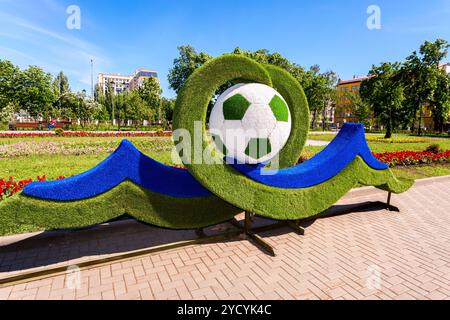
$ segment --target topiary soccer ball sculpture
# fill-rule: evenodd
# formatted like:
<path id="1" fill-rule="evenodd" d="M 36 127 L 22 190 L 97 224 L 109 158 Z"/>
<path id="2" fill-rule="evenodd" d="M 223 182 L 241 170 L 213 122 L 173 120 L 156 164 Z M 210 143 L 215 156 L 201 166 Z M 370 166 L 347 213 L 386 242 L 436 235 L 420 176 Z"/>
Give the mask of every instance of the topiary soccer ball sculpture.
<path id="1" fill-rule="evenodd" d="M 253 164 L 266 162 L 274 158 L 287 142 L 291 131 L 291 115 L 287 104 L 283 97 L 273 88 L 263 84 L 251 83 L 249 84 L 238 84 L 230 88 L 219 96 L 210 114 L 209 129 L 217 148 L 228 157 L 236 159 L 238 163 L 246 163 Z"/>

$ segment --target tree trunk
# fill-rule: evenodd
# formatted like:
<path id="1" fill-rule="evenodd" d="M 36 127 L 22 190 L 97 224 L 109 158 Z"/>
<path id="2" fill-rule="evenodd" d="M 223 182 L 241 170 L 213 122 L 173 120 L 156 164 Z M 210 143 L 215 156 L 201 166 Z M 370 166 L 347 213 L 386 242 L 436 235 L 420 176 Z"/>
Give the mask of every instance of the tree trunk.
<path id="1" fill-rule="evenodd" d="M 384 138 L 387 139 L 391 138 L 392 136 L 392 124 L 390 120 L 386 125 L 386 133 Z"/>
<path id="2" fill-rule="evenodd" d="M 314 129 L 316 120 L 316 112 L 318 111 L 314 110 L 313 113 L 313 117 L 311 125 L 311 129 Z"/>
<path id="3" fill-rule="evenodd" d="M 419 111 L 419 116 L 418 131 L 418 136 L 421 136 L 422 131 L 421 127 L 422 119 L 422 104 L 420 104 Z"/>
<path id="4" fill-rule="evenodd" d="M 323 111 L 322 120 L 322 131 L 325 131 L 326 125 L 326 119 L 327 121 L 326 117 L 327 113 L 326 115 L 326 106 Z"/>

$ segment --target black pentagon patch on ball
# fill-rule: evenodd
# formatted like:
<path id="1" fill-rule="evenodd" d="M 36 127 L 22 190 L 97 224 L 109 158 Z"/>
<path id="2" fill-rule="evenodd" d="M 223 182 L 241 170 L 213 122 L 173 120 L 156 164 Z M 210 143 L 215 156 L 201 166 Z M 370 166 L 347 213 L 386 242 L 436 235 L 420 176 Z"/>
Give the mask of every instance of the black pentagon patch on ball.
<path id="1" fill-rule="evenodd" d="M 288 122 L 289 118 L 288 106 L 286 104 L 279 96 L 275 95 L 269 104 L 275 117 L 277 121 L 284 122 Z"/>
<path id="2" fill-rule="evenodd" d="M 224 119 L 227 120 L 242 120 L 251 103 L 243 96 L 240 94 L 236 94 L 226 100 L 223 104 L 223 111 Z"/>
<path id="3" fill-rule="evenodd" d="M 258 159 L 263 157 L 270 153 L 271 151 L 271 146 L 270 139 L 266 138 L 251 138 L 246 148 L 245 153 L 248 156 L 254 159 Z"/>

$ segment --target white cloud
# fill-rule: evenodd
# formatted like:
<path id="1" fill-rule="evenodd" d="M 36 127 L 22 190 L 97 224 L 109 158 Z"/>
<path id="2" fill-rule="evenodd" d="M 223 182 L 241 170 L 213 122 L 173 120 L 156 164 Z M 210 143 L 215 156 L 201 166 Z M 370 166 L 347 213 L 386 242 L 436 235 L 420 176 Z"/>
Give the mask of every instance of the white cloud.
<path id="1" fill-rule="evenodd" d="M 90 88 L 90 60 L 94 58 L 96 69 L 106 69 L 110 64 L 110 60 L 102 51 L 99 47 L 92 43 L 70 34 L 73 31 L 57 32 L 48 27 L 44 27 L 40 23 L 4 12 L 0 12 L 0 34 L 5 34 L 0 39 L 0 52 L 8 52 L 7 57 L 14 62 L 14 60 L 37 65 L 42 67 L 47 71 L 55 73 L 62 69 L 69 77 L 73 89 L 78 90 Z M 52 0 L 45 0 L 44 4 L 51 9 L 55 13 L 60 11 L 62 7 Z"/>
<path id="2" fill-rule="evenodd" d="M 7 53 L 8 53 L 13 56 L 19 56 L 26 59 L 31 61 L 35 61 L 36 59 L 33 57 L 21 51 L 11 48 L 3 46 L 0 46 L 0 51 L 4 52 L 3 53 L 3 54 L 8 55 Z"/>

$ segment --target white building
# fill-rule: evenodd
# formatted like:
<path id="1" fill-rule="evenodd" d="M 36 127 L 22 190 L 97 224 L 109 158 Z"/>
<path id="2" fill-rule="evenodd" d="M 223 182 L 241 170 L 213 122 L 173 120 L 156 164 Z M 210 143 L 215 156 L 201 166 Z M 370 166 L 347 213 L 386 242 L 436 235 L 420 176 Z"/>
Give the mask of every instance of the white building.
<path id="1" fill-rule="evenodd" d="M 151 77 L 158 78 L 158 75 L 156 71 L 151 69 L 137 69 L 133 75 L 108 74 L 104 73 L 99 73 L 98 78 L 98 84 L 105 95 L 108 85 L 112 88 L 114 93 L 119 93 L 123 92 L 127 90 L 135 90 L 139 88 L 142 84 L 145 79 Z"/>
<path id="2" fill-rule="evenodd" d="M 439 66 L 439 67 L 443 69 L 448 73 L 446 74 L 450 74 L 450 62 L 443 64 Z"/>
<path id="3" fill-rule="evenodd" d="M 130 83 L 133 78 L 133 76 L 128 76 L 117 74 L 111 74 L 99 73 L 98 78 L 98 84 L 104 95 L 109 85 L 112 89 L 114 93 L 120 93 L 124 91 L 129 89 L 129 87 Z"/>

